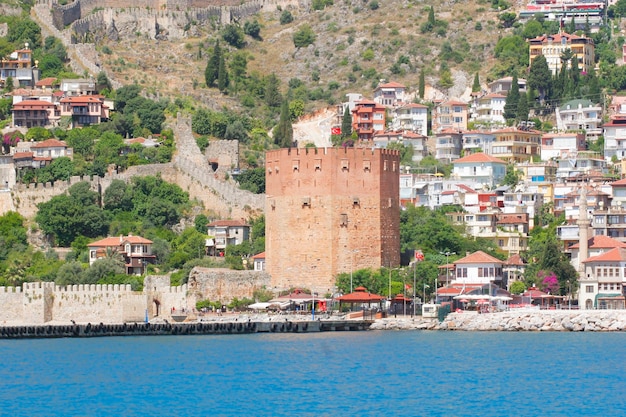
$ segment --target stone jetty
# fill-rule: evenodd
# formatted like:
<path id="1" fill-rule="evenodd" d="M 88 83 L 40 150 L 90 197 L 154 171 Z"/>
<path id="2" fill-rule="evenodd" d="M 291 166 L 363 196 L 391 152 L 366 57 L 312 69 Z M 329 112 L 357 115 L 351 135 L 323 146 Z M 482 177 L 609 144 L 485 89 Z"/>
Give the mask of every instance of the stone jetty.
<path id="1" fill-rule="evenodd" d="M 425 319 L 418 316 L 414 318 L 395 318 L 379 319 L 371 326 L 369 330 L 439 330 L 462 331 L 578 331 L 595 332 L 626 331 L 626 310 L 516 310 L 503 312 L 483 314 L 472 312 L 451 313 L 441 322 L 435 319 Z"/>

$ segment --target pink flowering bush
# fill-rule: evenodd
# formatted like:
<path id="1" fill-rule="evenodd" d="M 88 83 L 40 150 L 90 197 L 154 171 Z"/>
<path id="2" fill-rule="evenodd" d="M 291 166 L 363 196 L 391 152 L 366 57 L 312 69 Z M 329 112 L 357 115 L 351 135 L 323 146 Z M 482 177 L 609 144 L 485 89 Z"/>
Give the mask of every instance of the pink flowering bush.
<path id="1" fill-rule="evenodd" d="M 551 294 L 558 294 L 559 284 L 557 276 L 551 271 L 544 271 L 542 270 L 537 273 L 538 280 L 541 284 L 541 289 L 545 292 Z"/>
<path id="2" fill-rule="evenodd" d="M 19 141 L 23 139 L 23 135 L 18 131 L 16 131 L 7 133 L 2 136 L 2 153 L 7 154 L 10 152 L 10 146 L 16 146 Z"/>

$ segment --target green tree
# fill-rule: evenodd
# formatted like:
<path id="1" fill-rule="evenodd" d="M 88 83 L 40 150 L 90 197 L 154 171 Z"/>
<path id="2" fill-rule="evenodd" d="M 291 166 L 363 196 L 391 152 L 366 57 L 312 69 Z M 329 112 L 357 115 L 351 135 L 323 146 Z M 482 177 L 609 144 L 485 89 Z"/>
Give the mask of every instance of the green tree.
<path id="1" fill-rule="evenodd" d="M 281 106 L 281 110 L 279 122 L 273 131 L 274 141 L 279 147 L 287 148 L 293 146 L 293 129 L 291 120 L 289 116 L 289 112 L 288 105 L 286 99 Z"/>
<path id="2" fill-rule="evenodd" d="M 0 217 L 0 261 L 7 259 L 11 252 L 23 252 L 28 247 L 27 234 L 27 230 L 25 226 L 25 219 L 19 213 L 12 211 L 10 211 Z"/>
<path id="3" fill-rule="evenodd" d="M 526 94 L 522 94 L 520 97 L 516 113 L 516 120 L 519 121 L 528 121 L 529 115 L 529 107 Z"/>
<path id="4" fill-rule="evenodd" d="M 528 88 L 535 90 L 539 93 L 541 101 L 548 98 L 551 91 L 552 83 L 552 74 L 548 66 L 545 56 L 539 55 L 534 59 L 530 69 L 527 81 Z"/>
<path id="5" fill-rule="evenodd" d="M 275 73 L 271 73 L 265 80 L 265 88 L 264 95 L 265 103 L 270 107 L 279 107 L 283 101 L 279 89 L 280 82 L 278 78 Z"/>
<path id="6" fill-rule="evenodd" d="M 238 49 L 244 48 L 245 44 L 244 33 L 240 26 L 236 24 L 227 24 L 222 31 L 222 38 L 230 45 Z"/>
<path id="7" fill-rule="evenodd" d="M 522 294 L 526 289 L 526 285 L 521 281 L 516 281 L 511 284 L 510 289 L 511 293 L 514 294 Z"/>
<path id="8" fill-rule="evenodd" d="M 504 108 L 504 116 L 506 120 L 515 119 L 517 113 L 517 109 L 520 98 L 518 79 L 517 74 L 514 74 L 512 80 L 511 88 L 507 95 Z"/>
<path id="9" fill-rule="evenodd" d="M 134 84 L 130 85 L 124 86 L 116 90 L 115 105 L 115 109 L 119 112 L 123 113 L 126 105 L 129 101 L 138 97 L 141 91 L 141 86 Z"/>
<path id="10" fill-rule="evenodd" d="M 279 21 L 281 25 L 283 25 L 291 23 L 293 20 L 293 16 L 290 11 L 286 10 L 283 10 L 281 13 Z"/>
<path id="11" fill-rule="evenodd" d="M 312 29 L 308 24 L 304 24 L 294 33 L 293 37 L 294 47 L 299 48 L 306 47 L 314 43 L 316 39 L 316 36 Z"/>
<path id="12" fill-rule="evenodd" d="M 341 129 L 341 135 L 342 139 L 346 139 L 352 136 L 352 115 L 349 106 L 345 106 L 342 120 Z"/>
<path id="13" fill-rule="evenodd" d="M 244 33 L 250 36 L 255 39 L 260 40 L 261 38 L 260 36 L 261 26 L 257 19 L 255 18 L 254 20 L 250 21 L 246 21 L 244 25 Z"/>
<path id="14" fill-rule="evenodd" d="M 424 99 L 425 91 L 425 75 L 424 70 L 423 68 L 420 72 L 419 79 L 419 97 L 420 99 Z"/>
<path id="15" fill-rule="evenodd" d="M 506 173 L 504 178 L 502 182 L 503 185 L 508 185 L 513 187 L 517 185 L 520 180 L 521 175 L 520 173 L 516 168 L 514 164 L 508 164 L 506 168 Z"/>
<path id="16" fill-rule="evenodd" d="M 219 40 L 216 40 L 214 48 L 212 53 L 207 63 L 207 66 L 205 70 L 205 81 L 207 87 L 213 87 L 218 78 L 219 74 L 219 68 L 221 56 L 222 52 L 219 44 Z"/>
<path id="17" fill-rule="evenodd" d="M 133 206 L 130 187 L 122 180 L 114 179 L 104 192 L 103 201 L 105 209 L 112 211 L 131 211 Z"/>
<path id="18" fill-rule="evenodd" d="M 219 61 L 218 76 L 218 88 L 220 92 L 225 93 L 229 85 L 229 78 L 225 63 L 223 55 L 221 56 Z"/>
<path id="19" fill-rule="evenodd" d="M 259 168 L 254 168 L 243 171 L 236 177 L 236 181 L 238 182 L 241 189 L 249 191 L 256 194 L 261 194 L 265 193 L 265 171 L 263 167 L 257 167 Z"/>
<path id="20" fill-rule="evenodd" d="M 475 73 L 475 75 L 472 87 L 472 92 L 479 92 L 481 91 L 481 87 L 479 79 L 479 74 L 477 73 Z"/>
<path id="21" fill-rule="evenodd" d="M 84 271 L 81 263 L 76 261 L 72 261 L 64 263 L 58 270 L 55 279 L 55 283 L 60 286 L 73 285 L 84 283 L 85 280 Z"/>

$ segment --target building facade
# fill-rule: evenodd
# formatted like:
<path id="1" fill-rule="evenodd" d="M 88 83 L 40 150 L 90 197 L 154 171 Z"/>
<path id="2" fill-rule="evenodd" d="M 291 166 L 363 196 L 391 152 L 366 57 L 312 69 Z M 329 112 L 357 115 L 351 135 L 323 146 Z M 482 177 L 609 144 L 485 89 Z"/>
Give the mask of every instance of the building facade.
<path id="1" fill-rule="evenodd" d="M 562 32 L 554 35 L 543 35 L 529 40 L 530 56 L 530 67 L 532 67 L 533 62 L 538 56 L 543 55 L 546 59 L 549 68 L 554 76 L 558 74 L 563 64 L 561 57 L 564 52 L 569 49 L 573 54 L 573 59 L 577 59 L 578 67 L 582 72 L 589 72 L 595 67 L 595 49 L 593 39 Z"/>
<path id="2" fill-rule="evenodd" d="M 325 293 L 333 291 L 337 274 L 363 268 L 396 267 L 400 263 L 399 152 L 394 150 L 353 148 L 304 148 L 267 151 L 266 158 L 266 270 L 271 276 L 272 286 L 280 288 L 302 287 Z"/>

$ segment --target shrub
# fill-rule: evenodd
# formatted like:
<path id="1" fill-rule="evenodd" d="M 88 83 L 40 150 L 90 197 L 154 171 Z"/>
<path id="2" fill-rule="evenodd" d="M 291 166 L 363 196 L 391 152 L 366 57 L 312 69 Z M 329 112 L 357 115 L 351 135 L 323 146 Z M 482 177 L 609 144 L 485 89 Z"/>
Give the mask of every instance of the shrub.
<path id="1" fill-rule="evenodd" d="M 279 19 L 281 25 L 289 24 L 289 23 L 293 22 L 293 16 L 289 11 L 285 10 L 281 13 L 280 19 L 280 21 Z"/>

